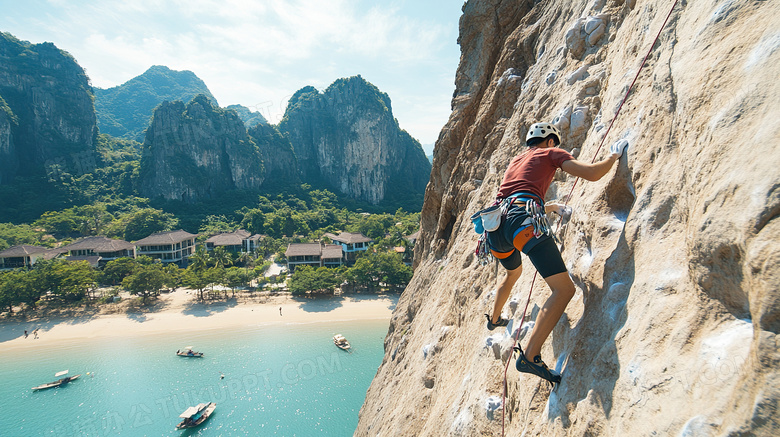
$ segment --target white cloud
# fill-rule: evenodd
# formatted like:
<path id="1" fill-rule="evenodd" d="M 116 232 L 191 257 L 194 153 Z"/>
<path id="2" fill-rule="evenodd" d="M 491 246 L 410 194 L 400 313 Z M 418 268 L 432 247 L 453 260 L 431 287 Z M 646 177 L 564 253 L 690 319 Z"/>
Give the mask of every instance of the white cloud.
<path id="1" fill-rule="evenodd" d="M 328 1 L 298 0 L 279 1 L 263 0 L 137 0 L 130 2 L 111 0 L 97 2 L 54 0 L 33 0 L 24 12 L 6 11 L 14 28 L 3 29 L 33 42 L 52 41 L 59 47 L 70 52 L 87 71 L 94 85 L 104 88 L 120 84 L 142 73 L 152 65 L 164 65 L 177 70 L 190 70 L 203 79 L 221 104 L 261 105 L 273 121 L 281 117 L 286 99 L 302 86 L 312 85 L 322 89 L 339 77 L 361 74 L 391 96 L 396 116 L 404 128 L 425 143 L 434 141 L 449 112 L 449 97 L 458 59 L 455 45 L 459 7 L 448 0 L 432 0 L 422 5 L 408 0 L 381 2 L 366 0 L 336 0 Z M 428 104 L 410 104 L 416 96 Z"/>

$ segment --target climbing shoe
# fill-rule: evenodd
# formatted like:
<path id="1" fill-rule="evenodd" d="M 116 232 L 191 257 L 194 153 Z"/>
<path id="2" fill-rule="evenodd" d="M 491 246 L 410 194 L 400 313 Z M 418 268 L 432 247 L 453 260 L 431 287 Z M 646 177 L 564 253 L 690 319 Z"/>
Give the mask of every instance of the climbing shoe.
<path id="1" fill-rule="evenodd" d="M 519 354 L 516 364 L 517 370 L 524 373 L 530 373 L 538 376 L 548 381 L 552 384 L 561 382 L 561 376 L 556 371 L 550 370 L 542 360 L 540 355 L 535 356 L 532 363 L 525 356 L 521 348 L 516 346 L 514 349 Z"/>
<path id="2" fill-rule="evenodd" d="M 485 314 L 485 315 L 487 319 L 487 329 L 492 331 L 493 330 L 498 327 L 504 327 L 508 325 L 509 321 L 509 320 L 499 317 L 499 319 L 497 322 L 493 323 L 491 317 L 487 314 Z"/>

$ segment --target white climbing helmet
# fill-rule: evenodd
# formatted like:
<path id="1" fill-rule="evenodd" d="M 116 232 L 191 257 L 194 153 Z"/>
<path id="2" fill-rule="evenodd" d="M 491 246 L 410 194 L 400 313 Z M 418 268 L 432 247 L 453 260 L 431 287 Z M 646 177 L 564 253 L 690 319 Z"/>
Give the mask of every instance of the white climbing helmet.
<path id="1" fill-rule="evenodd" d="M 555 141 L 558 146 L 562 140 L 560 140 L 561 136 L 559 130 L 551 123 L 545 122 L 540 123 L 536 123 L 532 124 L 528 131 L 526 138 L 526 142 L 534 138 L 545 138 L 553 133 L 556 136 Z"/>

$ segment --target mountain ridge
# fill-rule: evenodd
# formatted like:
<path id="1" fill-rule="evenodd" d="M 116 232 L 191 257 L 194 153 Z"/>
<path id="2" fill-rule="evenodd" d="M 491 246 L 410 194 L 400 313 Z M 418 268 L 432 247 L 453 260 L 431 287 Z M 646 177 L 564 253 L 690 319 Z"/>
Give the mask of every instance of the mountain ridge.
<path id="1" fill-rule="evenodd" d="M 300 88 L 290 99 L 284 115 L 278 126 L 279 130 L 288 137 L 295 151 L 302 180 L 315 183 L 323 183 L 348 196 L 374 204 L 389 198 L 399 202 L 405 197 L 421 195 L 428 181 L 430 166 L 419 142 L 402 129 L 392 114 L 392 105 L 389 96 L 359 75 L 353 77 L 337 79 L 322 92 L 311 86 Z"/>
<path id="2" fill-rule="evenodd" d="M 106 89 L 94 88 L 96 113 L 99 127 L 102 133 L 106 133 L 115 137 L 143 141 L 144 133 L 149 125 L 154 110 L 161 102 L 179 100 L 186 103 L 199 94 L 205 95 L 216 104 L 217 102 L 205 83 L 196 74 L 189 70 L 177 71 L 161 65 L 154 65 L 141 74 L 122 84 Z"/>

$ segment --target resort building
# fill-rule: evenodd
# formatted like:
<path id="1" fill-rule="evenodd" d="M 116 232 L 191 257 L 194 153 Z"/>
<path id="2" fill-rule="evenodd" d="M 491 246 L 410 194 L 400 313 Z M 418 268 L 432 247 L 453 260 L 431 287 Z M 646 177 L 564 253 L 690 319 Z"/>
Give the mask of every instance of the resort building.
<path id="1" fill-rule="evenodd" d="M 260 249 L 260 245 L 259 242 L 268 236 L 261 234 L 255 234 L 250 237 L 243 240 L 244 247 L 243 250 L 248 253 L 253 253 Z"/>
<path id="2" fill-rule="evenodd" d="M 210 251 L 217 247 L 224 247 L 229 251 L 235 253 L 253 253 L 258 247 L 259 240 L 265 236 L 257 234 L 251 235 L 247 230 L 238 230 L 234 232 L 215 235 L 206 240 L 205 244 L 208 251 Z"/>
<path id="3" fill-rule="evenodd" d="M 343 232 L 338 235 L 327 233 L 323 235 L 329 238 L 336 244 L 340 245 L 344 253 L 344 260 L 347 265 L 354 265 L 357 253 L 368 250 L 373 240 L 365 236 L 361 233 L 353 233 Z"/>
<path id="4" fill-rule="evenodd" d="M 102 236 L 94 236 L 84 238 L 71 244 L 65 246 L 59 249 L 67 254 L 67 261 L 87 260 L 92 266 L 103 266 L 108 262 L 122 257 L 135 258 L 135 245 L 122 240 L 112 239 Z"/>
<path id="5" fill-rule="evenodd" d="M 17 268 L 31 267 L 40 259 L 48 259 L 53 255 L 57 255 L 59 252 L 53 250 L 45 247 L 29 245 L 18 245 L 6 249 L 0 252 L 0 270 L 12 269 Z"/>
<path id="6" fill-rule="evenodd" d="M 135 242 L 136 252 L 136 256 L 148 256 L 154 259 L 158 259 L 165 263 L 176 263 L 182 266 L 186 265 L 186 260 L 194 251 L 196 235 L 181 230 L 153 234 Z"/>
<path id="7" fill-rule="evenodd" d="M 286 250 L 285 255 L 287 259 L 287 269 L 291 274 L 297 266 L 308 265 L 315 268 L 322 267 L 337 267 L 343 265 L 343 253 L 341 245 L 332 245 L 320 243 L 291 243 Z"/>

